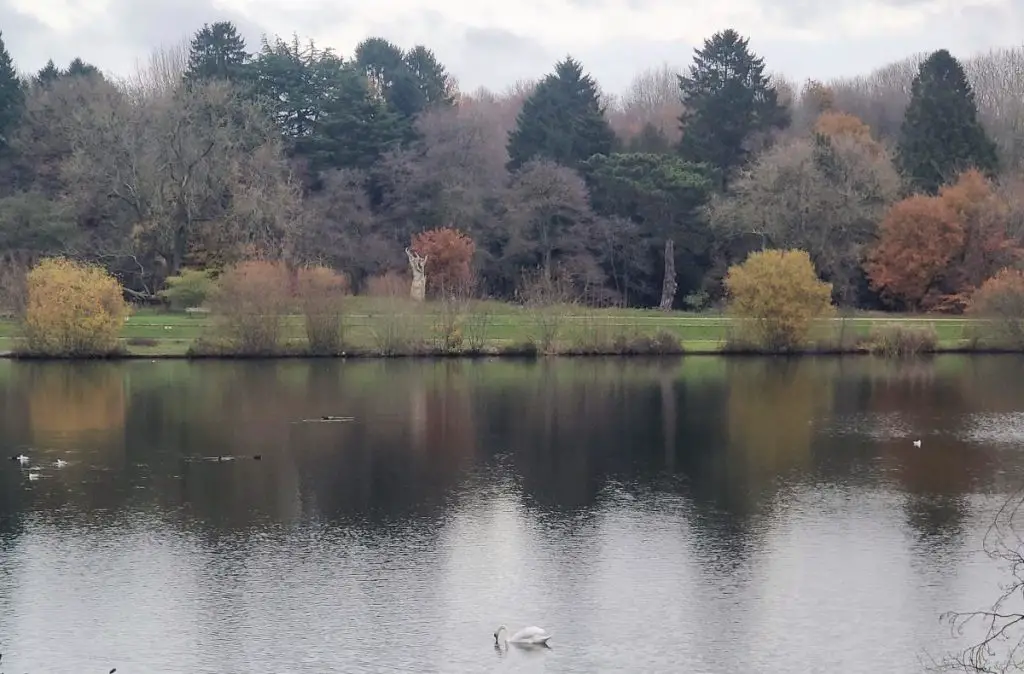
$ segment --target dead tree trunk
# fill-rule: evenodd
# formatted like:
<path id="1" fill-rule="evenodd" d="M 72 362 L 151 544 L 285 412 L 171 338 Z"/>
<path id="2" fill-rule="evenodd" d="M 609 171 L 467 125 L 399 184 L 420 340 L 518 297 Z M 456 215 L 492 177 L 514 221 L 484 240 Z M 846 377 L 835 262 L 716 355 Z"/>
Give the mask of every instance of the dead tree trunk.
<path id="1" fill-rule="evenodd" d="M 665 241 L 664 262 L 664 274 L 662 295 L 659 309 L 663 311 L 670 311 L 672 308 L 677 288 L 675 267 L 674 260 L 674 244 L 673 240 L 669 239 Z"/>
<path id="2" fill-rule="evenodd" d="M 407 247 L 406 252 L 410 265 L 411 271 L 413 276 L 410 291 L 410 295 L 413 300 L 419 302 L 423 302 L 425 298 L 426 281 L 425 270 L 425 265 L 428 258 L 412 253 Z"/>

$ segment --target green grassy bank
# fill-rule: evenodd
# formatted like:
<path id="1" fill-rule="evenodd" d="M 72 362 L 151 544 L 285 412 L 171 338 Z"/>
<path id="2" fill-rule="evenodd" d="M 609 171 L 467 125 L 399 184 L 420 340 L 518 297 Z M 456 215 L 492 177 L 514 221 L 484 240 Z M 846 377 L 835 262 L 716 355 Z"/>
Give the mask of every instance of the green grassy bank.
<path id="1" fill-rule="evenodd" d="M 554 335 L 552 351 L 560 353 L 652 353 L 650 343 L 671 335 L 686 353 L 718 353 L 728 350 L 728 340 L 737 323 L 719 314 L 666 313 L 637 309 L 588 309 L 575 306 L 534 310 L 504 303 L 481 303 L 457 313 L 443 304 L 426 303 L 418 306 L 402 300 L 355 297 L 348 301 L 343 319 L 345 350 L 351 355 L 380 355 L 383 338 L 418 344 L 416 353 L 437 354 L 445 351 L 443 335 L 457 332 L 462 345 L 454 351 L 474 349 L 489 353 L 524 353 L 522 346 L 542 341 L 544 335 Z M 862 313 L 818 322 L 812 331 L 810 351 L 867 351 L 864 342 L 875 330 L 898 327 L 932 329 L 937 339 L 936 351 L 970 350 L 977 346 L 980 322 L 966 318 Z M 121 336 L 128 355 L 138 357 L 185 357 L 197 341 L 217 340 L 218 317 L 205 313 L 181 314 L 145 309 L 136 311 L 125 323 Z M 282 339 L 287 353 L 302 353 L 305 343 L 303 316 L 284 316 Z M 17 345 L 18 325 L 12 318 L 0 320 L 0 351 L 9 354 Z"/>

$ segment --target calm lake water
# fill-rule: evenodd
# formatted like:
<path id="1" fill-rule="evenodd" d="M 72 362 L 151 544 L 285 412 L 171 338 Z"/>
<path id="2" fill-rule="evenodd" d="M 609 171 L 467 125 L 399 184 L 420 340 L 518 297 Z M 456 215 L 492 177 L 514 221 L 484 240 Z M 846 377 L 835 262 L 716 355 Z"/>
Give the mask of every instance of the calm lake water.
<path id="1" fill-rule="evenodd" d="M 561 360 L 553 362 L 134 362 L 85 364 L 0 363 L 0 442 L 7 457 L 23 450 L 43 470 L 35 481 L 14 461 L 0 463 L 0 648 L 7 673 L 152 673 L 517 672 L 871 673 L 921 671 L 921 658 L 958 647 L 939 617 L 945 610 L 984 608 L 996 597 L 1003 574 L 979 549 L 994 512 L 1024 480 L 1024 358 L 948 356 L 904 364 L 864 358 L 784 360 L 698 357 L 664 360 Z M 550 651 L 495 650 L 492 632 L 503 622 L 512 630 L 535 623 L 553 634 Z M 191 461 L 208 455 L 255 456 L 230 462 Z M 302 422 L 324 415 L 353 417 L 345 422 Z"/>

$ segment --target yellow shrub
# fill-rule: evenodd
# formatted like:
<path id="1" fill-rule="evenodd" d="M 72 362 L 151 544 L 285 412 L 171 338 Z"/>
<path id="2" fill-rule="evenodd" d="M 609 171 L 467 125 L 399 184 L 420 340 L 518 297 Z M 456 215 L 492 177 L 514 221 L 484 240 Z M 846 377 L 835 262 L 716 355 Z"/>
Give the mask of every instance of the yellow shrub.
<path id="1" fill-rule="evenodd" d="M 806 342 L 813 319 L 831 314 L 831 284 L 819 280 L 808 254 L 800 250 L 766 250 L 751 254 L 743 264 L 730 267 L 725 282 L 729 298 L 729 312 L 741 320 L 752 336 L 753 346 L 772 351 L 783 351 L 795 348 Z"/>
<path id="2" fill-rule="evenodd" d="M 30 354 L 52 356 L 89 356 L 108 355 L 118 350 L 118 338 L 129 309 L 118 281 L 102 267 L 78 263 L 64 258 L 44 259 L 28 273 L 26 278 L 27 298 L 23 327 L 26 351 Z"/>

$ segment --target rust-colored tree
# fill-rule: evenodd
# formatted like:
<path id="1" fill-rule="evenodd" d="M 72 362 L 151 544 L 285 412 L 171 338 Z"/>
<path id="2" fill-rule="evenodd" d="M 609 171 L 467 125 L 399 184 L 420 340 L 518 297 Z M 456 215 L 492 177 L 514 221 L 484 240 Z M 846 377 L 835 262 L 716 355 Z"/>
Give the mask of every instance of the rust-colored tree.
<path id="1" fill-rule="evenodd" d="M 330 355 L 340 353 L 343 345 L 343 311 L 345 298 L 349 293 L 349 282 L 345 275 L 323 266 L 317 265 L 304 267 L 298 270 L 295 288 L 299 306 L 304 316 L 306 335 L 310 352 L 317 355 Z"/>
<path id="2" fill-rule="evenodd" d="M 1017 348 L 1024 346 L 1024 270 L 1005 268 L 986 281 L 974 292 L 968 305 L 968 313 L 989 321 L 991 335 L 1003 346 Z"/>
<path id="3" fill-rule="evenodd" d="M 416 254 L 427 258 L 425 269 L 428 291 L 434 294 L 443 293 L 447 294 L 465 292 L 470 286 L 472 275 L 471 264 L 475 249 L 475 244 L 469 236 L 454 228 L 444 227 L 421 232 L 413 237 L 411 250 Z"/>
<path id="4" fill-rule="evenodd" d="M 871 155 L 876 157 L 883 153 L 884 147 L 873 137 L 871 128 L 859 118 L 847 113 L 831 111 L 824 111 L 817 119 L 814 126 L 814 133 L 833 138 L 849 138 L 869 150 Z"/>
<path id="5" fill-rule="evenodd" d="M 277 352 L 281 344 L 282 319 L 287 312 L 290 299 L 290 274 L 282 262 L 259 260 L 249 260 L 229 266 L 219 278 L 211 299 L 212 308 L 218 318 L 220 337 L 226 342 L 225 346 L 236 353 L 247 355 L 271 355 Z"/>
<path id="6" fill-rule="evenodd" d="M 912 310 L 928 310 L 936 307 L 942 295 L 941 286 L 952 259 L 962 248 L 965 237 L 963 226 L 956 213 L 942 198 L 916 195 L 896 203 L 890 208 L 880 224 L 878 241 L 868 254 L 865 267 L 871 285 L 891 307 Z"/>
<path id="7" fill-rule="evenodd" d="M 1000 270 L 1013 264 L 1020 259 L 1020 249 L 1009 233 L 1010 208 L 1008 203 L 983 174 L 976 170 L 969 170 L 961 175 L 956 183 L 942 187 L 938 196 L 956 213 L 964 229 L 963 245 L 952 260 L 950 272 L 947 276 L 947 299 L 945 304 L 953 309 L 962 310 L 966 305 L 971 294 L 986 280 Z"/>

